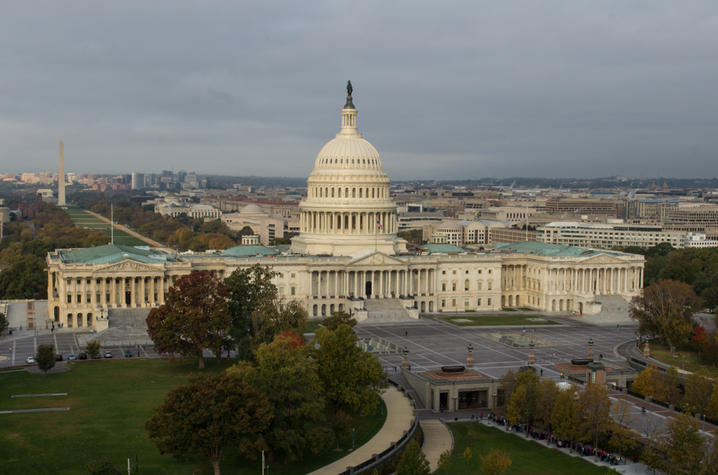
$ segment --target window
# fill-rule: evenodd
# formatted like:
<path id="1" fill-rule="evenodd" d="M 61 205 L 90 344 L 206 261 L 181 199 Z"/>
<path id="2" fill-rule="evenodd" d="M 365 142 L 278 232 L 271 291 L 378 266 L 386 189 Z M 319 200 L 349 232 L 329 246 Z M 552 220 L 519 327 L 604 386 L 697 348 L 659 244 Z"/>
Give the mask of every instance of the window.
<path id="1" fill-rule="evenodd" d="M 442 308 L 446 306 L 446 300 L 442 299 L 441 302 L 441 304 Z"/>
<path id="2" fill-rule="evenodd" d="M 456 275 L 457 271 L 455 270 L 453 270 L 452 273 L 454 275 Z"/>
<path id="3" fill-rule="evenodd" d="M 456 299 L 452 299 L 452 307 L 456 307 Z"/>
<path id="4" fill-rule="evenodd" d="M 482 305 L 482 299 L 480 298 L 478 298 L 477 302 L 477 306 L 481 307 L 480 306 Z"/>
<path id="5" fill-rule="evenodd" d="M 487 284 L 487 288 L 488 290 L 492 290 L 492 281 L 488 281 Z"/>
<path id="6" fill-rule="evenodd" d="M 492 305 L 492 300 L 493 299 L 489 298 L 487 300 L 487 305 L 490 306 Z"/>
<path id="7" fill-rule="evenodd" d="M 292 273 L 291 276 L 292 279 L 295 279 L 296 275 L 295 273 Z"/>
<path id="8" fill-rule="evenodd" d="M 482 281 L 480 280 L 478 281 L 477 282 L 477 290 L 482 290 Z"/>
<path id="9" fill-rule="evenodd" d="M 456 281 L 452 282 L 452 291 L 456 291 L 456 282 L 454 282 Z"/>
<path id="10" fill-rule="evenodd" d="M 488 274 L 492 274 L 492 270 L 490 268 L 488 271 Z"/>
<path id="11" fill-rule="evenodd" d="M 444 281 L 442 284 L 442 291 L 446 291 L 446 284 Z"/>
<path id="12" fill-rule="evenodd" d="M 470 284 L 469 279 L 466 279 L 465 282 L 465 291 L 469 291 L 470 287 Z"/>
<path id="13" fill-rule="evenodd" d="M 482 270 L 480 268 L 478 271 L 478 274 L 482 274 Z"/>
<path id="14" fill-rule="evenodd" d="M 446 271 L 444 270 L 442 270 L 442 275 L 446 275 Z"/>
<path id="15" fill-rule="evenodd" d="M 464 308 L 467 309 L 470 307 L 470 300 L 467 298 L 465 298 L 464 303 Z"/>

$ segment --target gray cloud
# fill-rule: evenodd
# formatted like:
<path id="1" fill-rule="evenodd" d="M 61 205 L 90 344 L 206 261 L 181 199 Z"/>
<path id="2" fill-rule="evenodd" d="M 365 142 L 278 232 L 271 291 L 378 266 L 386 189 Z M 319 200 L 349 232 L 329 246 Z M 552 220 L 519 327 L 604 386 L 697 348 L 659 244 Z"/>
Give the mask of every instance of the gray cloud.
<path id="1" fill-rule="evenodd" d="M 393 178 L 444 178 L 498 176 L 715 176 L 718 159 L 718 5 L 711 1 L 676 2 L 667 0 L 451 2 L 418 4 L 410 1 L 318 2 L 142 1 L 107 2 L 73 1 L 5 2 L 0 9 L 0 171 L 47 170 L 55 166 L 58 139 L 65 139 L 67 170 L 82 172 L 156 171 L 173 167 L 208 173 L 306 176 L 321 145 L 337 131 L 346 78 L 353 80 L 361 130 L 382 154 L 385 168 Z"/>

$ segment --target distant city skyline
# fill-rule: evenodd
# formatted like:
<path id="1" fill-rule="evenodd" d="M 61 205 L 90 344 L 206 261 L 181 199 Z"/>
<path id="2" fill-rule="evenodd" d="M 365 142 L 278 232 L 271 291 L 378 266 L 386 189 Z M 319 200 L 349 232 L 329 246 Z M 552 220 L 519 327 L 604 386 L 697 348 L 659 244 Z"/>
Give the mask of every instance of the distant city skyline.
<path id="1" fill-rule="evenodd" d="M 718 176 L 718 51 L 718 5 L 710 1 L 679 3 L 663 0 L 647 3 L 614 1 L 460 2 L 439 8 L 406 2 L 313 2 L 309 4 L 250 2 L 142 2 L 103 3 L 76 1 L 16 3 L 5 6 L 0 19 L 0 173 L 56 171 L 58 140 L 64 140 L 66 172 L 119 174 L 185 170 L 217 175 L 307 177 L 321 146 L 336 133 L 347 78 L 352 80 L 360 130 L 376 147 L 392 180 L 504 178 L 513 176 L 583 178 L 612 176 L 693 178 Z"/>

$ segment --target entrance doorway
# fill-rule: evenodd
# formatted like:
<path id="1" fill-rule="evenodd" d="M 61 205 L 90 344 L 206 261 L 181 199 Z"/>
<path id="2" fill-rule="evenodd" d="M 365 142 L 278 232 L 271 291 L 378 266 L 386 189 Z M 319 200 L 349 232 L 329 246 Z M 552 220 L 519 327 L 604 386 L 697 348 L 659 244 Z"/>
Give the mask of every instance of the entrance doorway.
<path id="1" fill-rule="evenodd" d="M 448 392 L 442 392 L 440 393 L 439 402 L 439 410 L 442 411 L 448 411 Z"/>
<path id="2" fill-rule="evenodd" d="M 365 294 L 367 298 L 370 298 L 372 294 L 372 283 L 371 281 L 367 281 L 365 285 Z"/>

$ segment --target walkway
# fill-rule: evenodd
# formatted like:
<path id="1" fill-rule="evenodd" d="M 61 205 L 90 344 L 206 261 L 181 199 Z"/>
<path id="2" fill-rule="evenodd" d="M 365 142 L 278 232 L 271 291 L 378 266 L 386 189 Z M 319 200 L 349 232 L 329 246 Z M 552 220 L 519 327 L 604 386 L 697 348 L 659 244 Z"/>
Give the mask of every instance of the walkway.
<path id="1" fill-rule="evenodd" d="M 356 466 L 372 458 L 374 454 L 378 454 L 390 447 L 392 443 L 397 441 L 410 429 L 415 416 L 413 408 L 409 399 L 394 387 L 390 385 L 381 396 L 387 407 L 387 418 L 381 429 L 365 444 L 346 456 L 334 462 L 311 473 L 310 475 L 336 475 L 345 471 L 349 467 Z"/>
<path id="2" fill-rule="evenodd" d="M 453 436 L 446 426 L 441 420 L 435 419 L 427 419 L 420 422 L 421 427 L 423 431 L 424 439 L 422 449 L 426 457 L 429 462 L 431 471 L 437 470 L 440 455 L 445 451 L 453 449 Z"/>
<path id="3" fill-rule="evenodd" d="M 115 228 L 125 232 L 130 235 L 150 245 L 150 246 L 166 250 L 173 251 L 165 245 L 149 238 L 137 232 L 130 229 L 126 226 L 115 222 L 114 225 Z M 82 210 L 108 224 L 112 224 L 111 220 L 95 212 L 85 209 Z"/>

